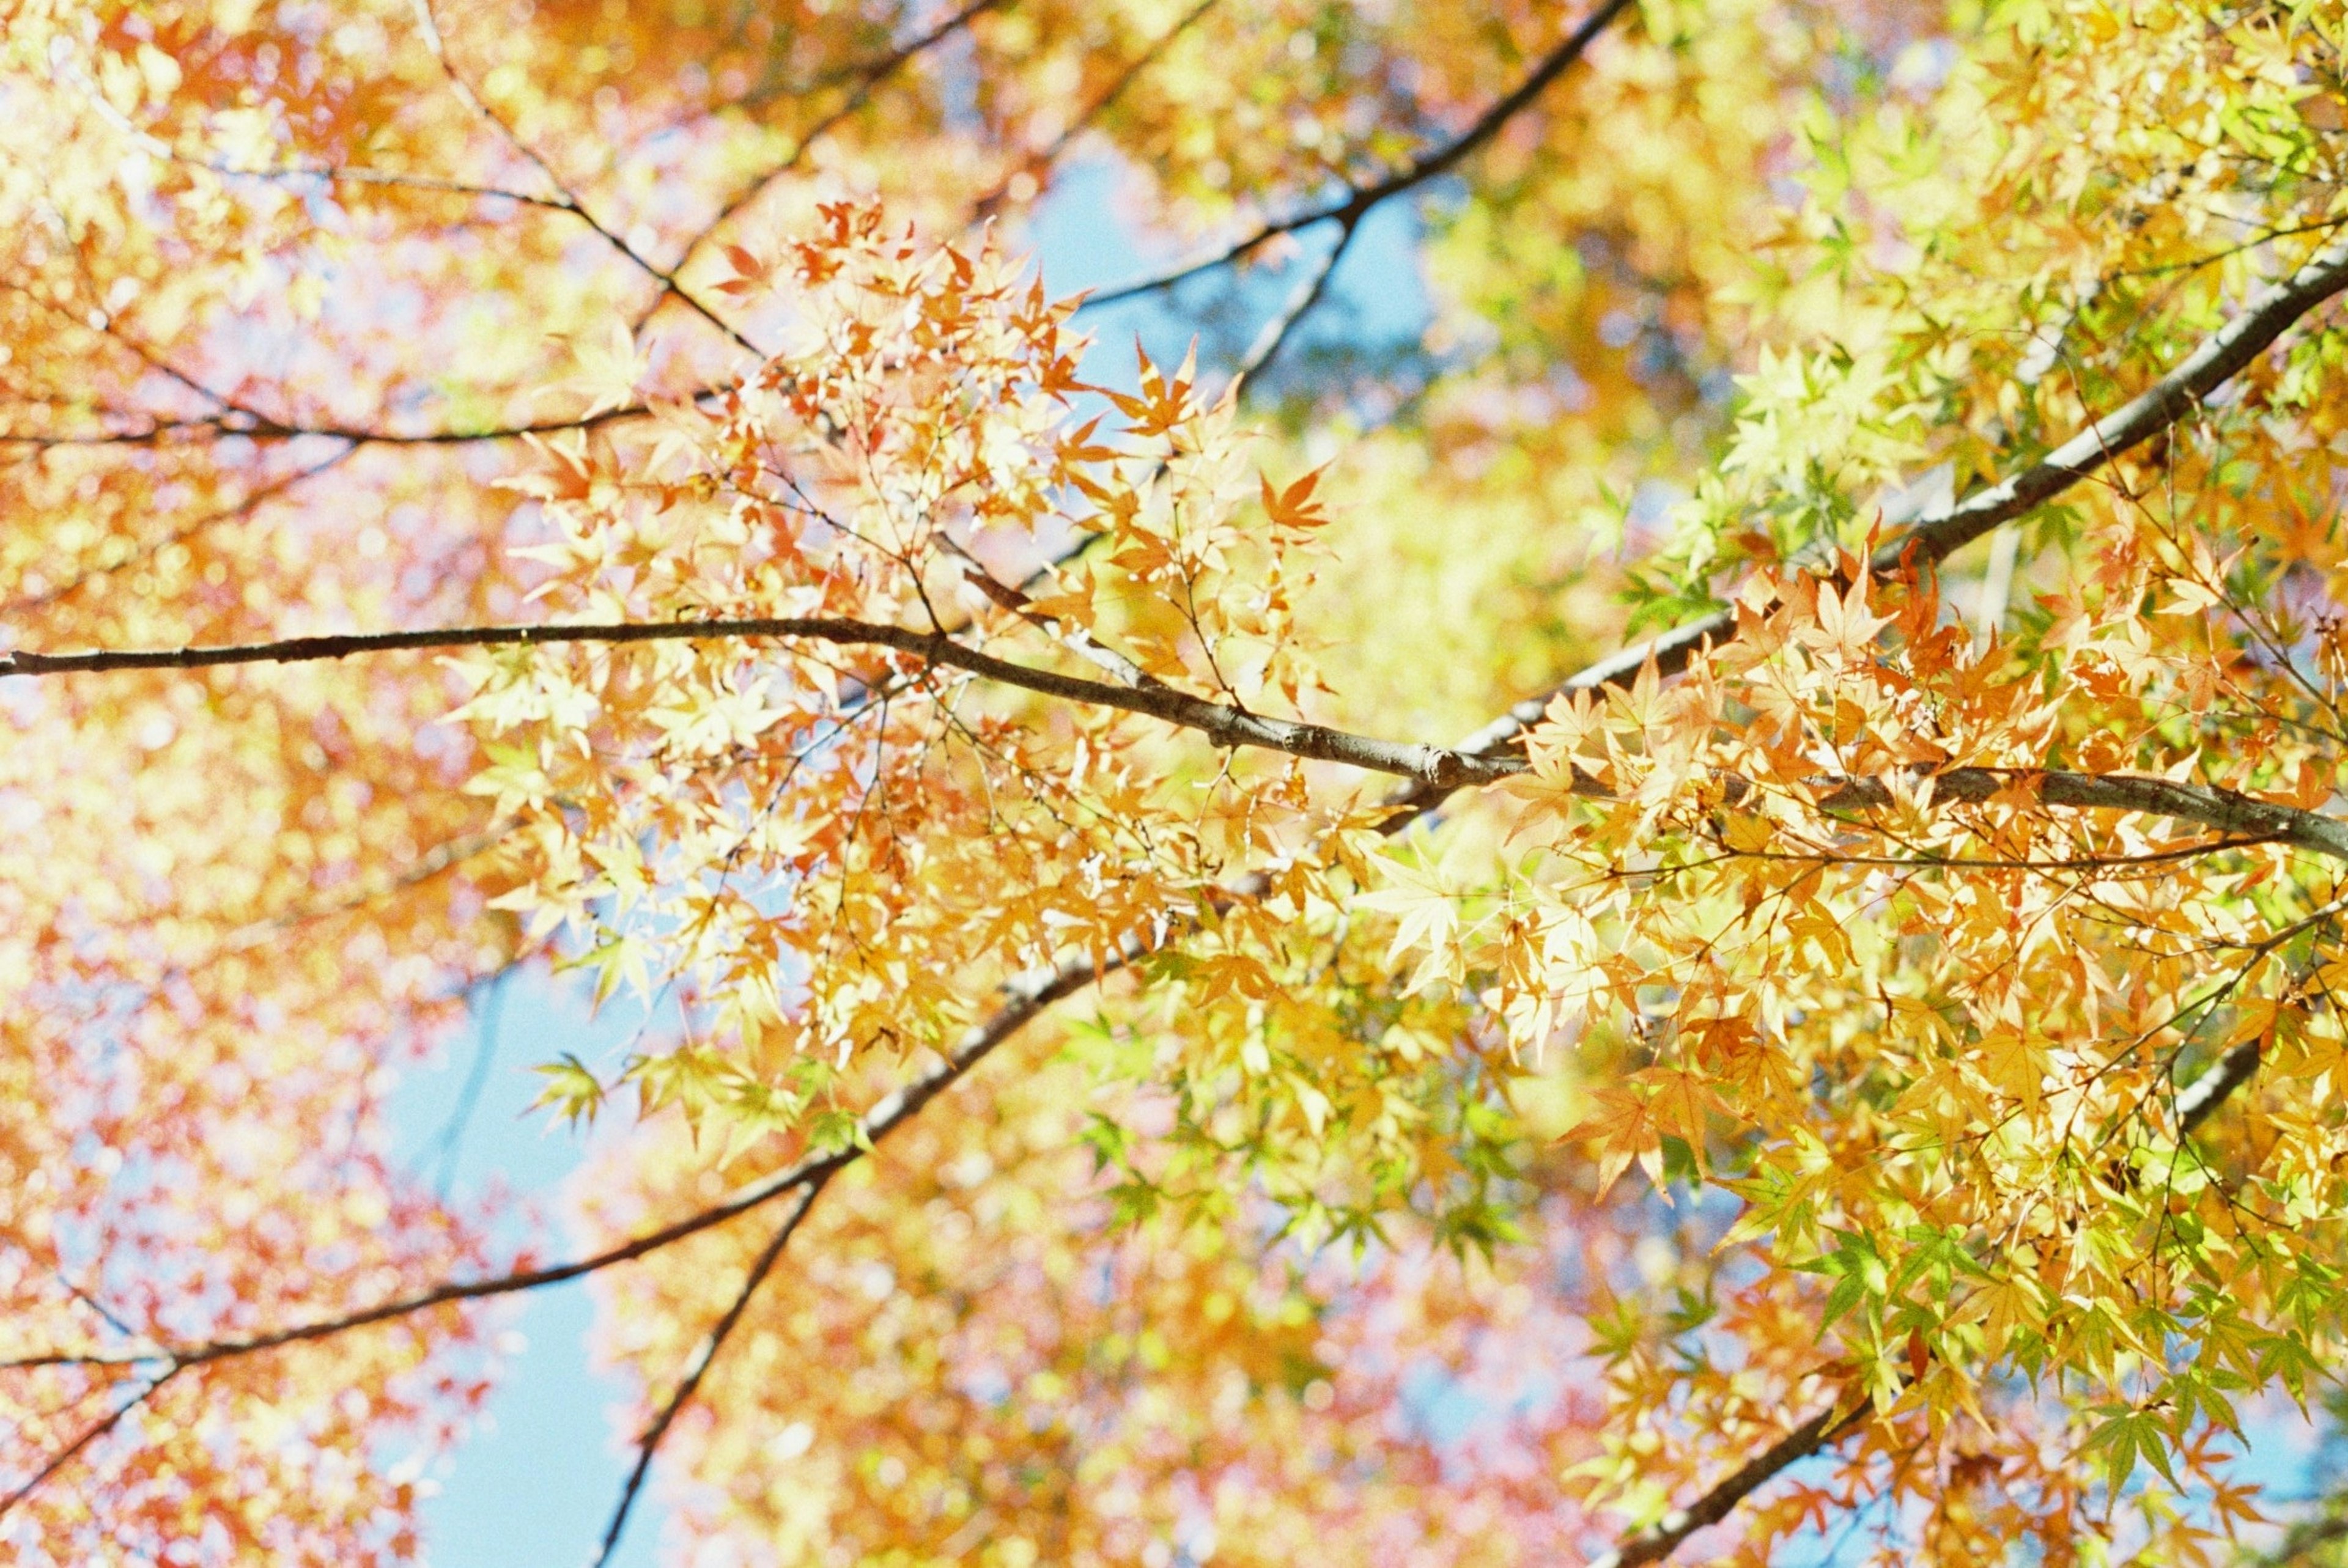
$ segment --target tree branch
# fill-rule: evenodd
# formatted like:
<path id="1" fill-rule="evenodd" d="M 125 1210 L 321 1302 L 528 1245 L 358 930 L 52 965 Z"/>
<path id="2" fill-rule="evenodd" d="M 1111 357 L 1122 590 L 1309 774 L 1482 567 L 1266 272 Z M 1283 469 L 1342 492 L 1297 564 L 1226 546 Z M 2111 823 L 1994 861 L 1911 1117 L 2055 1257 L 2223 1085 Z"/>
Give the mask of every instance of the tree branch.
<path id="1" fill-rule="evenodd" d="M 2240 1043 L 2223 1054 L 2214 1066 L 2178 1094 L 2175 1106 L 2180 1140 L 2197 1131 L 2235 1091 L 2253 1078 L 2263 1058 L 2260 1040 L 2254 1039 Z"/>
<path id="2" fill-rule="evenodd" d="M 838 618 L 756 618 L 697 621 L 474 626 L 375 633 L 330 634 L 260 643 L 53 654 L 17 651 L 0 655 L 0 677 L 314 661 L 387 651 L 587 642 L 612 644 L 740 639 L 790 639 L 887 649 L 1048 696 L 1132 712 L 1200 732 L 1220 746 L 1260 748 L 1449 785 L 1490 782 L 1522 770 L 1521 759 L 1474 757 L 1439 747 L 1384 741 L 1314 724 L 1273 718 L 1188 694 L 1134 671 L 1130 685 L 1071 676 L 997 658 L 942 634 Z"/>
<path id="3" fill-rule="evenodd" d="M 678 1415 L 691 1400 L 715 1358 L 833 1173 L 828 1172 L 810 1179 L 800 1190 L 800 1196 L 751 1267 L 731 1305 L 695 1348 L 677 1386 L 637 1440 L 635 1459 L 590 1568 L 604 1568 L 616 1548 L 659 1447 Z"/>
<path id="4" fill-rule="evenodd" d="M 2231 322 L 2207 338 L 2176 368 L 2125 405 L 2085 427 L 2046 456 L 2001 482 L 1929 514 L 1879 547 L 1869 564 L 1879 577 L 1910 566 L 1934 566 L 1973 540 L 2026 514 L 2179 420 L 2313 309 L 2348 286 L 2348 237 L 2318 250 L 2291 278 L 2261 292 Z M 1519 703 L 1457 748 L 1478 755 L 1516 744 L 1555 696 L 1625 683 L 1652 661 L 1663 676 L 1682 672 L 1701 651 L 1730 641 L 1736 632 L 1734 611 L 1724 610 L 1591 663 L 1540 696 Z M 1420 784 L 1395 798 L 1395 809 L 1417 814 L 1441 804 L 1437 786 Z"/>
<path id="5" fill-rule="evenodd" d="M 803 639 L 841 646 L 878 646 L 1043 695 L 1140 714 L 1201 733 L 1220 747 L 1259 749 L 1400 776 L 1442 797 L 1467 784 L 1490 783 L 1525 772 L 1529 764 L 1519 754 L 1467 743 L 1451 748 L 1385 740 L 1312 723 L 1274 718 L 1183 692 L 1119 661 L 1119 682 L 1069 675 L 998 658 L 939 633 L 836 618 L 766 618 L 697 621 L 486 626 L 315 636 L 264 643 L 52 654 L 18 651 L 0 655 L 0 677 L 313 661 L 384 651 L 589 642 L 609 644 L 739 639 Z M 2049 804 L 2157 815 L 2348 859 L 2348 825 L 2325 815 L 2218 788 L 2134 775 L 1964 766 L 1915 776 L 1932 780 L 1935 799 L 1975 803 L 2023 784 Z M 1880 806 L 1893 800 L 1890 785 L 1881 780 L 1828 780 L 1818 804 L 1833 811 Z M 1603 798 L 1604 790 L 1578 777 L 1576 793 Z"/>
<path id="6" fill-rule="evenodd" d="M 6 1515 L 96 1442 L 108 1435 L 153 1396 L 178 1373 L 180 1368 L 171 1365 L 137 1388 L 129 1398 L 116 1405 L 108 1414 L 83 1430 L 69 1444 L 51 1456 L 36 1472 L 0 1499 L 0 1518 Z"/>
<path id="7" fill-rule="evenodd" d="M 505 982 L 511 970 L 502 967 L 492 973 L 479 990 L 480 1001 L 473 1008 L 476 1040 L 472 1061 L 450 1115 L 435 1142 L 438 1153 L 435 1189 L 436 1197 L 445 1204 L 451 1189 L 465 1135 L 486 1087 L 490 1066 L 497 1053 Z"/>
<path id="8" fill-rule="evenodd" d="M 125 1351 L 49 1352 L 0 1360 L 0 1370 L 72 1366 L 125 1366 L 160 1361 L 172 1369 L 187 1369 L 304 1342 L 314 1341 L 444 1305 L 525 1292 L 573 1280 L 644 1256 L 738 1216 L 798 1189 L 828 1181 L 924 1108 L 1040 1013 L 1110 970 L 1126 966 L 1142 955 L 1136 942 L 1104 967 L 1076 959 L 1011 983 L 998 1009 L 965 1034 L 949 1058 L 883 1098 L 862 1117 L 862 1141 L 841 1149 L 811 1155 L 740 1189 L 721 1203 L 575 1261 L 482 1279 L 448 1284 L 333 1316 L 242 1337 Z"/>
<path id="9" fill-rule="evenodd" d="M 631 403 L 581 417 L 557 418 L 465 429 L 444 429 L 399 432 L 345 425 L 294 424 L 234 413 L 154 422 L 134 430 L 75 435 L 0 432 L 0 446 L 41 449 L 81 447 L 161 447 L 180 438 L 215 439 L 232 436 L 261 443 L 326 438 L 357 446 L 433 446 L 488 444 L 589 429 L 645 416 L 653 411 L 644 403 Z M 705 396 L 720 388 L 705 386 L 685 395 L 692 399 Z"/>
<path id="10" fill-rule="evenodd" d="M 1359 218 L 1343 220 L 1336 242 L 1326 256 L 1292 291 L 1278 311 L 1265 323 L 1231 373 L 1231 384 L 1242 384 L 1264 373 L 1280 354 L 1302 321 L 1319 304 L 1333 277 L 1359 232 Z"/>
<path id="11" fill-rule="evenodd" d="M 2143 775 L 1977 767 L 1962 767 L 1915 774 L 1931 782 L 1933 802 L 1980 803 L 2016 787 L 2034 791 L 2043 804 L 2075 809 L 2107 809 L 2205 825 L 2239 840 L 2276 843 L 2348 861 L 2348 823 L 2320 813 L 2267 801 L 2216 786 L 2187 784 Z M 1894 799 L 1890 786 L 1883 780 L 1854 780 L 1837 784 L 1819 798 L 1819 806 L 1837 811 L 1881 806 Z"/>
<path id="12" fill-rule="evenodd" d="M 1120 286 L 1086 299 L 1083 309 L 1095 309 L 1171 286 L 1242 259 L 1274 239 L 1335 219 L 1351 226 L 1385 201 L 1447 174 L 1479 149 L 1570 68 L 1612 20 L 1630 6 L 1630 0 L 1605 0 L 1532 70 L 1518 87 L 1494 103 L 1456 138 L 1387 176 L 1366 185 L 1348 185 L 1343 197 L 1266 224 L 1213 255 L 1159 275 Z"/>
<path id="13" fill-rule="evenodd" d="M 1837 1406 L 1819 1411 L 1714 1486 L 1689 1505 L 1674 1511 L 1649 1529 L 1635 1533 L 1591 1562 L 1588 1568 L 1633 1568 L 1664 1560 L 1694 1532 L 1721 1522 L 1747 1496 L 1790 1466 L 1825 1448 L 1864 1420 L 1873 1409 L 1870 1403 L 1838 1418 Z"/>
<path id="14" fill-rule="evenodd" d="M 569 213 L 592 231 L 618 254 L 662 287 L 661 299 L 673 295 L 730 341 L 759 360 L 767 354 L 704 302 L 678 283 L 674 269 L 664 270 L 644 255 L 623 236 L 592 213 L 571 189 L 546 157 L 521 137 L 517 129 L 474 89 L 451 59 L 435 7 L 436 0 L 411 0 L 426 46 L 458 98 L 496 130 L 518 155 L 537 169 L 554 190 L 555 197 L 528 199 L 537 205 Z"/>
<path id="15" fill-rule="evenodd" d="M 2303 1520 L 2292 1525 L 2272 1549 L 2262 1554 L 2243 1559 L 2246 1568 L 2282 1568 L 2302 1562 L 2322 1547 L 2348 1536 L 2348 1516 L 2334 1513 Z M 2327 1506 L 2338 1508 L 2336 1497 Z"/>
<path id="16" fill-rule="evenodd" d="M 2007 521 L 2019 518 L 2174 424 L 2209 396 L 2310 311 L 2348 286 L 2348 237 L 2318 249 L 2291 277 L 2261 292 L 2233 320 L 2205 339 L 2172 371 L 2118 409 L 2096 420 L 2029 467 L 1916 524 L 1909 532 L 1879 549 L 1873 565 L 1879 572 L 1897 569 L 1903 553 L 1912 548 L 1926 560 L 1937 562 Z"/>
<path id="17" fill-rule="evenodd" d="M 248 168 L 179 153 L 156 138 L 148 138 L 161 155 L 181 165 L 201 168 L 223 177 L 273 182 L 310 179 L 325 184 L 355 184 L 489 200 L 500 200 L 570 214 L 576 210 L 562 200 L 495 186 L 481 185 L 441 177 L 360 166 L 289 166 Z"/>
<path id="18" fill-rule="evenodd" d="M 1838 1420 L 1834 1406 L 1820 1411 L 1714 1486 L 1695 1501 L 1593 1561 L 1590 1568 L 1631 1568 L 1663 1561 L 1693 1532 L 1724 1519 L 1743 1499 L 1794 1464 L 1819 1451 L 1860 1424 L 1874 1410 L 1871 1400 Z M 2254 1039 L 2234 1046 L 2178 1097 L 2175 1107 L 2180 1141 L 2195 1132 L 2232 1094 L 2253 1077 L 2261 1062 L 2261 1043 Z M 2147 803 L 2158 798 L 2177 806 L 2199 809 L 2211 792 L 2157 780 L 2095 781 L 2065 804 L 2118 805 L 2119 798 Z M 1953 784 L 1977 798 L 1995 791 L 1988 781 Z M 2331 835 L 2342 835 L 2344 825 L 2322 818 Z M 1945 774 L 1936 781 L 1936 794 L 1958 775 Z M 2347 858 L 2334 839 L 2322 851 Z M 2109 784 L 2121 785 L 2116 794 L 2105 793 Z M 2052 800 L 2056 791 L 2047 788 L 2041 796 Z M 2231 810 L 2231 802 L 2219 804 L 2218 811 Z M 2213 815 L 2199 819 L 2218 825 Z M 2119 809 L 2145 809 L 2130 804 Z"/>
<path id="19" fill-rule="evenodd" d="M 1025 168 L 1049 170 L 1079 136 L 1088 129 L 1182 36 L 1222 0 L 1197 0 L 1192 6 L 1128 63 L 1116 78 L 1062 128 L 1044 149 L 1026 159 Z M 973 220 L 993 216 L 1004 199 L 1010 180 L 1006 178 L 972 205 Z"/>
<path id="20" fill-rule="evenodd" d="M 130 545 L 110 559 L 95 562 L 50 587 L 0 603 L 0 617 L 19 616 L 43 610 L 71 597 L 96 581 L 145 561 L 172 545 L 185 541 L 219 525 L 247 518 L 264 505 L 348 460 L 357 448 L 347 444 L 341 450 L 252 488 L 240 501 L 183 522 L 158 538 Z"/>
<path id="21" fill-rule="evenodd" d="M 871 62 L 860 72 L 861 78 L 844 101 L 811 126 L 779 162 L 748 179 L 721 203 L 717 210 L 687 240 L 675 263 L 664 272 L 654 272 L 664 286 L 661 292 L 633 323 L 639 332 L 672 293 L 690 305 L 695 302 L 683 292 L 675 280 L 736 215 L 764 195 L 776 182 L 798 166 L 815 141 L 861 109 L 888 78 L 922 54 L 967 27 L 977 17 L 1005 4 L 1007 0 L 972 0 L 932 27 Z"/>

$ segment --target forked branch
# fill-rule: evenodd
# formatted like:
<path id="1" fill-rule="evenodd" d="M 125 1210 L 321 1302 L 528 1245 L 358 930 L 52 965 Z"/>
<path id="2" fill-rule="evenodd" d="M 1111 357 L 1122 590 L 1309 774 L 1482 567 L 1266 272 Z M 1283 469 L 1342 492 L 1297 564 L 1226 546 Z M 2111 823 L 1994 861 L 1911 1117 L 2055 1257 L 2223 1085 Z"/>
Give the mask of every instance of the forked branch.
<path id="1" fill-rule="evenodd" d="M 649 1255 L 804 1188 L 829 1180 L 911 1119 L 1040 1013 L 1094 980 L 1098 971 L 1090 962 L 1072 961 L 1009 984 L 999 1009 L 964 1035 L 951 1056 L 876 1102 L 861 1120 L 861 1139 L 839 1149 L 813 1153 L 746 1186 L 715 1205 L 571 1262 L 470 1281 L 454 1282 L 351 1310 L 252 1335 L 186 1345 L 160 1344 L 118 1350 L 52 1352 L 0 1359 L 0 1370 L 67 1366 L 127 1366 L 160 1362 L 172 1368 L 188 1369 L 299 1343 L 313 1342 L 446 1305 L 520 1293 L 572 1281 Z M 1140 955 L 1123 954 L 1117 968 Z"/>
<path id="2" fill-rule="evenodd" d="M 1380 179 L 1346 187 L 1342 196 L 1265 224 L 1211 255 L 1169 272 L 1097 293 L 1085 302 L 1086 308 L 1097 308 L 1162 289 L 1244 259 L 1274 240 L 1334 220 L 1350 229 L 1382 203 L 1446 175 L 1486 144 L 1584 56 L 1591 45 L 1616 17 L 1630 7 L 1630 0 L 1604 0 L 1514 88 L 1494 103 L 1458 136 Z"/>

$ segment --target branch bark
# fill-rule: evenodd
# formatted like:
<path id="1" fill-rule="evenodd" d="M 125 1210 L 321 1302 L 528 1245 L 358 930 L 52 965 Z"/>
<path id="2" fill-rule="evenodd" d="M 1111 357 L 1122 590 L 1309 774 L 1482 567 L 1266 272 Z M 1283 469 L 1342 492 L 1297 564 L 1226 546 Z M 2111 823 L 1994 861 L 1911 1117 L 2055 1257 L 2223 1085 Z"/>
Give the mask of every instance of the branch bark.
<path id="1" fill-rule="evenodd" d="M 2154 816 L 2210 827 L 2240 841 L 2278 843 L 2348 861 L 2348 823 L 2325 815 L 2213 786 L 2187 784 L 2143 775 L 1964 767 L 1930 774 L 1934 802 L 1978 803 L 2017 786 L 2034 789 L 2043 804 L 2075 809 L 2104 809 Z M 1831 811 L 1881 806 L 1893 799 L 1890 786 L 1882 780 L 1852 780 L 1822 795 L 1819 804 Z"/>
<path id="2" fill-rule="evenodd" d="M 57 655 L 21 650 L 0 655 L 0 677 L 195 669 L 238 665 L 316 661 L 391 651 L 588 642 L 612 644 L 744 639 L 789 639 L 886 649 L 1047 696 L 1136 712 L 1202 733 L 1220 746 L 1262 748 L 1449 786 L 1491 782 L 1523 769 L 1521 759 L 1475 757 L 1446 748 L 1385 741 L 1313 724 L 1274 718 L 1181 692 L 1135 670 L 1122 684 L 1073 676 L 1004 660 L 939 633 L 838 618 L 753 618 L 699 621 L 495 625 L 314 636 L 259 643 L 134 650 L 102 650 Z"/>
<path id="3" fill-rule="evenodd" d="M 1527 771 L 1523 756 L 1482 742 L 1484 732 L 1452 748 L 1399 742 L 1266 715 L 1179 691 L 1120 661 L 1116 682 L 1075 676 L 1002 659 L 942 634 L 837 618 L 763 618 L 702 621 L 485 626 L 316 636 L 262 643 L 49 654 L 21 650 L 0 655 L 0 675 L 33 676 L 324 661 L 386 651 L 575 643 L 625 644 L 683 641 L 798 639 L 842 646 L 880 647 L 1060 700 L 1131 712 L 1200 733 L 1220 747 L 1258 749 L 1399 776 L 1437 801 L 1467 784 L 1489 784 Z M 2148 814 L 2348 859 L 2348 825 L 2325 815 L 2221 789 L 2133 775 L 1965 766 L 1931 774 L 1937 800 L 1977 803 L 2024 783 L 2048 804 Z M 1892 791 L 1880 780 L 1829 781 L 1819 803 L 1830 809 L 1853 810 L 1889 804 Z M 1577 792 L 1600 798 L 1605 792 L 1584 781 Z M 1405 798 L 1410 817 L 1430 810 Z"/>
<path id="4" fill-rule="evenodd" d="M 1838 1415 L 1836 1406 L 1822 1409 L 1724 1479 L 1686 1507 L 1675 1510 L 1647 1530 L 1637 1532 L 1591 1562 L 1589 1568 L 1633 1568 L 1663 1561 L 1692 1534 L 1725 1518 L 1743 1500 L 1791 1465 L 1818 1452 L 1864 1420 L 1872 1405 L 1863 1405 L 1857 1410 Z"/>

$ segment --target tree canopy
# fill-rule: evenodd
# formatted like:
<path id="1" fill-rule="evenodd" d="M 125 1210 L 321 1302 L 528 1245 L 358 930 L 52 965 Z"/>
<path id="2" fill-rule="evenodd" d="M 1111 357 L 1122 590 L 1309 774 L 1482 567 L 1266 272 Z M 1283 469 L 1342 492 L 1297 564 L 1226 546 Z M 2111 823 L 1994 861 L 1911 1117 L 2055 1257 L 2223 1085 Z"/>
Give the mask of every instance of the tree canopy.
<path id="1" fill-rule="evenodd" d="M 2337 1550 L 2348 1515 L 2260 1492 L 2261 1411 L 2325 1407 L 2348 1360 L 2348 13 L 2322 0 L 13 0 L 0 49 L 0 1544 L 24 1563 L 391 1563 L 418 1559 L 422 1490 L 493 1387 L 501 1300 L 592 1276 L 602 1348 L 636 1389 L 634 1469 L 602 1540 L 661 1488 L 676 1563 L 1073 1564 L 2226 1562 Z M 626 1053 L 544 1062 L 543 1118 L 606 1129 L 574 1227 L 520 1247 L 496 1200 L 448 1201 L 390 1149 L 385 1098 L 501 975 L 533 968 L 652 1009 Z M 1066 296 L 1036 267 L 1038 216 L 1141 237 L 1163 270 Z M 1400 224 L 1425 315 L 1399 337 L 1349 327 L 1365 231 Z M 1097 325 L 1137 301 L 1194 343 L 1134 364 Z M 1115 209 L 1067 206 L 1088 170 Z"/>

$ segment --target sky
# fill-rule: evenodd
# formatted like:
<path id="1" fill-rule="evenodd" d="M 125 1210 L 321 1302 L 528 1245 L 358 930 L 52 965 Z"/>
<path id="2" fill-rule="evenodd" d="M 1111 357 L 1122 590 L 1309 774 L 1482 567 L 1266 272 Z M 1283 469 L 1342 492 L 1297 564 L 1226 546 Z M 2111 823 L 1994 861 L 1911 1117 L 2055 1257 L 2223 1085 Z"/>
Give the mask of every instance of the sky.
<path id="1" fill-rule="evenodd" d="M 587 1561 L 614 1505 L 628 1464 L 609 1409 L 625 1394 L 623 1384 L 591 1371 L 586 1345 L 592 1304 L 584 1281 L 539 1291 L 500 1309 L 508 1355 L 501 1381 L 477 1431 L 431 1478 L 441 1489 L 424 1506 L 427 1560 L 436 1568 L 574 1568 Z M 641 1014 L 614 1004 L 602 1019 L 591 1018 L 581 986 L 527 972 L 475 999 L 474 1023 L 429 1066 L 403 1082 L 393 1102 L 396 1151 L 426 1181 L 450 1171 L 449 1194 L 461 1204 L 494 1177 L 542 1207 L 566 1245 L 546 1249 L 565 1257 L 572 1253 L 560 1211 L 561 1189 L 590 1151 L 591 1141 L 530 1110 L 541 1081 L 532 1069 L 567 1050 L 590 1062 L 604 1061 L 624 1050 Z M 660 1510 L 653 1503 L 637 1509 L 614 1568 L 652 1568 Z M 450 1162 L 446 1133 L 481 1054 L 485 1014 L 496 1015 L 479 1091 Z"/>
<path id="2" fill-rule="evenodd" d="M 438 1490 L 423 1507 L 430 1568 L 576 1568 L 589 1561 L 613 1511 L 632 1457 L 613 1413 L 626 1387 L 592 1368 L 586 1344 L 593 1308 L 585 1281 L 535 1292 L 501 1308 L 506 1353 L 502 1378 L 476 1431 L 430 1475 Z M 400 1085 L 391 1102 L 393 1147 L 405 1165 L 427 1182 L 443 1179 L 459 1205 L 496 1182 L 539 1212 L 561 1244 L 541 1249 L 563 1257 L 578 1250 L 563 1225 L 564 1188 L 589 1162 L 595 1143 L 529 1109 L 542 1081 L 532 1069 L 566 1052 L 605 1070 L 625 1054 L 644 1014 L 615 999 L 601 1019 L 591 1015 L 582 986 L 541 974 L 520 974 L 475 998 L 472 1025 Z M 1040 209 L 1025 239 L 1054 295 L 1112 288 L 1180 258 L 1173 248 L 1148 243 L 1119 213 L 1117 168 L 1100 161 L 1075 166 Z M 1296 353 L 1341 334 L 1375 343 L 1416 338 L 1426 319 L 1426 298 L 1417 272 L 1417 219 L 1400 202 L 1366 220 L 1313 317 L 1291 343 Z M 1131 385 L 1136 336 L 1154 359 L 1177 364 L 1189 345 L 1189 320 L 1147 299 L 1084 314 L 1079 323 L 1099 343 L 1085 367 L 1093 380 Z M 1328 238 L 1307 234 L 1299 259 L 1251 279 L 1236 300 L 1257 321 L 1279 307 L 1304 266 L 1325 255 Z M 654 1568 L 664 1522 L 656 1487 L 636 1506 L 613 1568 Z M 1225 286 L 1210 279 L 1186 292 L 1187 305 Z M 472 1109 L 450 1136 L 475 1078 Z"/>

